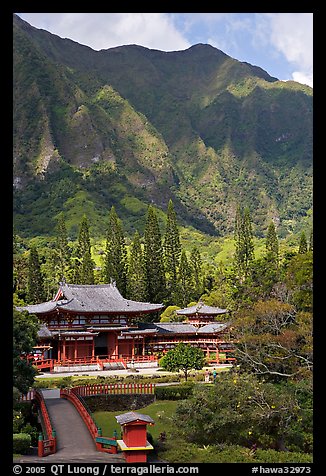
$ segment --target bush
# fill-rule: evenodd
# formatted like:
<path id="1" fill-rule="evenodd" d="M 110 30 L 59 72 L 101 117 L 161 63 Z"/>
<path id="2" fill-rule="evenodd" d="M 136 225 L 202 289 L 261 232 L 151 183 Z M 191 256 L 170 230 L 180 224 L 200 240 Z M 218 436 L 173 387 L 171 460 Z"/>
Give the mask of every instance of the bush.
<path id="1" fill-rule="evenodd" d="M 193 384 L 188 384 L 184 385 L 178 385 L 162 387 L 155 387 L 155 395 L 157 399 L 162 400 L 181 400 L 186 399 L 192 395 L 193 391 Z"/>
<path id="2" fill-rule="evenodd" d="M 295 452 L 288 452 L 276 451 L 271 449 L 265 450 L 259 449 L 255 452 L 250 451 L 250 449 L 239 445 L 228 445 L 224 444 L 203 446 L 183 441 L 179 439 L 177 445 L 169 442 L 161 453 L 162 458 L 170 463 L 185 463 L 189 461 L 199 463 L 312 463 L 312 456 L 305 453 Z"/>
<path id="3" fill-rule="evenodd" d="M 30 435 L 31 439 L 31 445 L 33 446 L 37 446 L 38 442 L 38 437 L 41 430 L 42 429 L 35 426 L 33 426 L 29 423 L 28 423 L 21 429 L 22 433 Z"/>
<path id="4" fill-rule="evenodd" d="M 23 433 L 15 433 L 17 434 L 13 434 L 13 453 L 16 454 L 27 454 L 31 445 L 31 437 L 29 434 Z"/>

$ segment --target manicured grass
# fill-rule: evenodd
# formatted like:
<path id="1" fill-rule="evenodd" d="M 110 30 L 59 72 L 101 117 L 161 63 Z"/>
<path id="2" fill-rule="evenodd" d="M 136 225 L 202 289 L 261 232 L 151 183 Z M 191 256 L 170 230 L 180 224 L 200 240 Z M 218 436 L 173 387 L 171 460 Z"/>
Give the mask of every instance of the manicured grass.
<path id="1" fill-rule="evenodd" d="M 160 433 L 164 431 L 168 434 L 172 430 L 172 426 L 171 418 L 174 413 L 178 403 L 177 401 L 161 400 L 157 400 L 157 401 L 145 407 L 135 410 L 138 412 L 148 415 L 153 418 L 155 424 L 152 426 L 148 426 L 148 431 L 152 436 L 156 440 Z M 102 430 L 103 437 L 104 436 L 112 437 L 114 430 L 117 430 L 119 436 L 122 428 L 116 421 L 115 416 L 125 412 L 117 411 L 98 411 L 93 413 L 93 416 L 97 424 Z"/>

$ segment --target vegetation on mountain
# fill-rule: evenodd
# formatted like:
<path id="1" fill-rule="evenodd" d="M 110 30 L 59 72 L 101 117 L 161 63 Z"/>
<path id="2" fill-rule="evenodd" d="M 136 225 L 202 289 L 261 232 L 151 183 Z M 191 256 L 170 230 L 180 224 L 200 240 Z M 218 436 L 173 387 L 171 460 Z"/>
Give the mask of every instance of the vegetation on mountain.
<path id="1" fill-rule="evenodd" d="M 133 45 L 97 51 L 32 27 L 14 16 L 14 235 L 13 285 L 15 305 L 25 305 L 53 299 L 60 281 L 88 284 L 115 282 L 123 296 L 135 300 L 163 303 L 166 308 L 160 317 L 162 322 L 178 321 L 177 310 L 201 300 L 207 304 L 231 310 L 220 319 L 229 321 L 231 336 L 236 342 L 237 370 L 218 377 L 215 385 L 201 386 L 176 408 L 181 453 L 177 455 L 168 441 L 163 445 L 170 462 L 179 461 L 183 454 L 186 460 L 239 461 L 309 461 L 312 445 L 312 323 L 313 299 L 312 170 L 312 89 L 297 83 L 278 81 L 260 68 L 234 60 L 210 45 L 196 45 L 184 51 L 166 53 Z M 36 318 L 14 310 L 14 385 L 24 392 L 32 382 L 36 373 L 19 358 L 34 346 L 38 325 Z M 187 346 L 166 354 L 161 363 L 170 370 L 201 368 L 203 357 Z"/>
<path id="2" fill-rule="evenodd" d="M 32 27 L 14 16 L 14 156 L 15 222 L 17 230 L 21 236 L 53 235 L 57 216 L 63 209 L 67 215 L 68 235 L 77 236 L 80 219 L 85 212 L 98 236 L 105 236 L 108 223 L 107 211 L 113 204 L 126 227 L 126 231 L 131 237 L 136 230 L 144 231 L 146 209 L 150 202 L 164 210 L 171 198 L 183 224 L 213 235 L 223 236 L 231 234 L 238 201 L 256 211 L 252 218 L 256 236 L 262 237 L 271 221 L 277 222 L 279 237 L 305 230 L 311 225 L 312 191 L 312 89 L 294 82 L 281 82 L 261 69 L 231 58 L 209 45 L 196 45 L 184 51 L 166 53 L 133 45 L 97 51 Z"/>

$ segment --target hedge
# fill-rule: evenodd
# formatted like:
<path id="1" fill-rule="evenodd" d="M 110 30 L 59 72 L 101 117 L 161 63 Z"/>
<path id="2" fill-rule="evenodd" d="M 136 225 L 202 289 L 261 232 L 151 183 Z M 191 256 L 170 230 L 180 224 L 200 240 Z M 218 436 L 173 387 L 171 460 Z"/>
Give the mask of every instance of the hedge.
<path id="1" fill-rule="evenodd" d="M 155 388 L 155 395 L 157 399 L 162 400 L 179 400 L 186 399 L 192 395 L 193 391 L 193 384 L 189 384 L 185 385 L 181 385 L 165 386 Z"/>
<path id="2" fill-rule="evenodd" d="M 13 453 L 16 454 L 27 454 L 30 448 L 31 444 L 31 437 L 29 434 L 23 433 L 15 433 L 17 434 L 13 434 Z"/>

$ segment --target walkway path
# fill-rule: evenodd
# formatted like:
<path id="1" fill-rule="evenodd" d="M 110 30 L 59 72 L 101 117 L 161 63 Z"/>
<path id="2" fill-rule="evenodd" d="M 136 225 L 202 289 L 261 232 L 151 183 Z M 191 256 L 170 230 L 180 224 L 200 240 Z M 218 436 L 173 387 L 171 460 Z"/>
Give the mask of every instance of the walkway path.
<path id="1" fill-rule="evenodd" d="M 124 458 L 122 454 L 112 454 L 97 452 L 95 444 L 85 424 L 73 404 L 67 400 L 60 398 L 60 390 L 43 390 L 43 393 L 51 420 L 56 431 L 57 439 L 57 453 L 41 458 L 34 456 L 23 456 L 14 462 L 39 462 L 45 463 L 68 462 L 72 463 L 77 462 L 100 462 L 121 463 L 125 462 Z"/>

